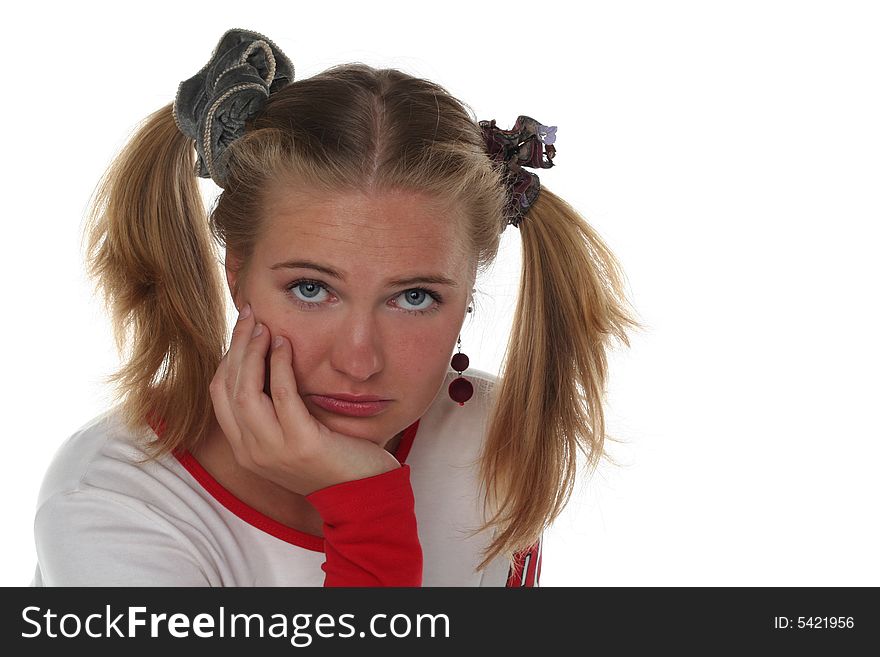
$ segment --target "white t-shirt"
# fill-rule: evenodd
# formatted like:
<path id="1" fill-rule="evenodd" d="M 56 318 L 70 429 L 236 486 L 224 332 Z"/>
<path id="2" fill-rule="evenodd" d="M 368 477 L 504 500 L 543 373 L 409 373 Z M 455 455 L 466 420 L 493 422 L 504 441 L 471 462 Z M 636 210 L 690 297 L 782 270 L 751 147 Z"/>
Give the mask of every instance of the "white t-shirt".
<path id="1" fill-rule="evenodd" d="M 147 458 L 138 441 L 157 439 L 152 427 L 139 437 L 125 430 L 115 407 L 83 425 L 59 447 L 45 475 L 38 497 L 34 528 L 37 564 L 31 586 L 324 586 L 325 538 L 292 529 L 258 512 L 228 492 L 194 459 L 167 455 L 157 461 L 137 463 Z M 465 531 L 478 528 L 484 519 L 477 465 L 485 431 L 492 389 L 498 377 L 472 368 L 463 374 L 474 386 L 474 396 L 462 407 L 447 395 L 448 384 L 459 375 L 450 369 L 443 385 L 423 416 L 407 429 L 395 454 L 409 473 L 419 542 L 423 556 L 422 586 L 538 586 L 542 540 L 521 556 L 522 572 L 510 573 L 507 559 L 499 556 L 481 572 L 474 572 L 482 550 L 491 543 L 487 531 L 468 538 Z M 390 475 L 398 484 L 405 478 L 402 472 Z"/>

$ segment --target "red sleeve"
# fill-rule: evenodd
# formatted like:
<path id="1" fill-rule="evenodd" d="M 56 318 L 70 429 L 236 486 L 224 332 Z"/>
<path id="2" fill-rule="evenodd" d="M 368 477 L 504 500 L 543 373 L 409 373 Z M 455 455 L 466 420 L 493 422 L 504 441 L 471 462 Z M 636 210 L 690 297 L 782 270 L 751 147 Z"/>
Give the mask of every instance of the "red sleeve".
<path id="1" fill-rule="evenodd" d="M 312 492 L 305 497 L 318 510 L 324 522 L 323 527 L 326 561 L 321 565 L 325 573 L 324 587 L 355 587 L 400 586 L 421 587 L 422 581 L 423 555 L 418 535 L 409 465 L 404 463 L 401 467 L 379 475 L 341 483 Z"/>
<path id="2" fill-rule="evenodd" d="M 542 551 L 542 539 L 540 539 L 534 545 L 514 554 L 514 566 L 509 569 L 508 578 L 506 587 L 539 587 L 539 580 L 541 571 Z"/>

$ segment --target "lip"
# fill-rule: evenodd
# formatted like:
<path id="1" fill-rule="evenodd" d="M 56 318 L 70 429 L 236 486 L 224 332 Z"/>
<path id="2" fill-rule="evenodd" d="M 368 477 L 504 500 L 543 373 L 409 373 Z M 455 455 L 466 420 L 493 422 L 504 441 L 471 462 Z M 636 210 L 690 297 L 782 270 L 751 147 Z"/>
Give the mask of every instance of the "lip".
<path id="1" fill-rule="evenodd" d="M 384 398 L 374 395 L 354 395 L 343 393 L 330 393 L 326 394 L 315 394 L 318 396 L 356 403 L 382 401 L 390 401 Z"/>
<path id="2" fill-rule="evenodd" d="M 310 395 L 315 404 L 327 411 L 342 415 L 357 417 L 368 417 L 373 416 L 383 411 L 391 402 L 391 400 L 383 400 L 360 402 L 353 402 L 321 395 Z"/>

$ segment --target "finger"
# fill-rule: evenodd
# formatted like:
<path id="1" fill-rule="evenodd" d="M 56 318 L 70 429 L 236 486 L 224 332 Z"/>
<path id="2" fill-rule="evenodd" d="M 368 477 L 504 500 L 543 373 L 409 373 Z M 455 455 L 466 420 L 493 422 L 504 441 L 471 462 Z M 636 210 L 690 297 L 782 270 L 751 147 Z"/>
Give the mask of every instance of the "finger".
<path id="1" fill-rule="evenodd" d="M 233 329 L 230 346 L 221 364 L 223 370 L 222 374 L 223 390 L 218 397 L 218 409 L 217 417 L 234 450 L 239 454 L 247 454 L 243 447 L 243 439 L 242 425 L 238 419 L 236 406 L 234 402 L 235 386 L 238 371 L 255 322 L 254 315 L 249 303 L 245 302 L 241 307 L 241 311 Z"/>
<path id="2" fill-rule="evenodd" d="M 235 386 L 235 381 L 243 359 L 245 350 L 249 342 L 255 323 L 255 318 L 252 310 L 244 317 L 244 308 L 250 305 L 246 303 L 233 329 L 231 343 L 229 350 L 227 353 L 228 365 L 226 383 L 229 396 L 232 398 Z"/>
<path id="3" fill-rule="evenodd" d="M 212 400 L 215 416 L 235 455 L 237 460 L 243 452 L 241 431 L 231 405 L 229 390 L 226 384 L 229 368 L 229 352 L 227 351 L 219 364 L 213 380 L 209 386 L 209 390 Z"/>
<path id="4" fill-rule="evenodd" d="M 277 418 L 286 435 L 309 434 L 305 429 L 313 419 L 299 393 L 293 366 L 294 357 L 292 344 L 285 336 L 278 336 L 282 343 L 277 347 L 272 348 L 270 363 L 270 382 L 271 396 Z"/>
<path id="5" fill-rule="evenodd" d="M 282 433 L 272 402 L 264 392 L 264 386 L 266 363 L 266 352 L 271 338 L 268 327 L 257 321 L 253 325 L 261 331 L 256 335 L 252 332 L 244 351 L 237 375 L 233 392 L 233 406 L 243 432 L 248 433 L 254 444 L 264 451 L 280 445 Z"/>

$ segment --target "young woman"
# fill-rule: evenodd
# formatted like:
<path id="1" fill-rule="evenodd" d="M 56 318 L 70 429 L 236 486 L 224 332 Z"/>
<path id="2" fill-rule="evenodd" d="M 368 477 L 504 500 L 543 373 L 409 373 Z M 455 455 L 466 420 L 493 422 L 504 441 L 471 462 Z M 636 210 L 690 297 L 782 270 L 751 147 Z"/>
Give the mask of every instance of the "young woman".
<path id="1" fill-rule="evenodd" d="M 639 325 L 627 311 L 618 262 L 592 228 L 568 205 L 523 168 L 551 168 L 555 129 L 521 115 L 511 131 L 471 117 L 465 106 L 437 84 L 395 70 L 344 64 L 294 83 L 292 63 L 271 40 L 253 31 L 227 30 L 206 66 L 179 86 L 175 101 L 150 116 L 107 171 L 91 211 L 88 266 L 106 298 L 120 351 L 128 340 L 131 354 L 111 380 L 118 384 L 118 404 L 79 429 L 59 448 L 40 489 L 34 529 L 38 562 L 32 585 L 187 586 L 538 586 L 541 567 L 541 533 L 564 510 L 574 484 L 578 448 L 593 469 L 605 453 L 602 402 L 610 340 Z M 492 265 L 506 226 L 519 228 L 524 251 L 519 297 L 501 375 L 469 369 L 459 339 L 479 274 Z M 213 240 L 225 250 L 225 283 L 239 315 L 229 342 L 224 284 Z M 224 190 L 206 217 L 197 177 L 211 178 Z"/>

